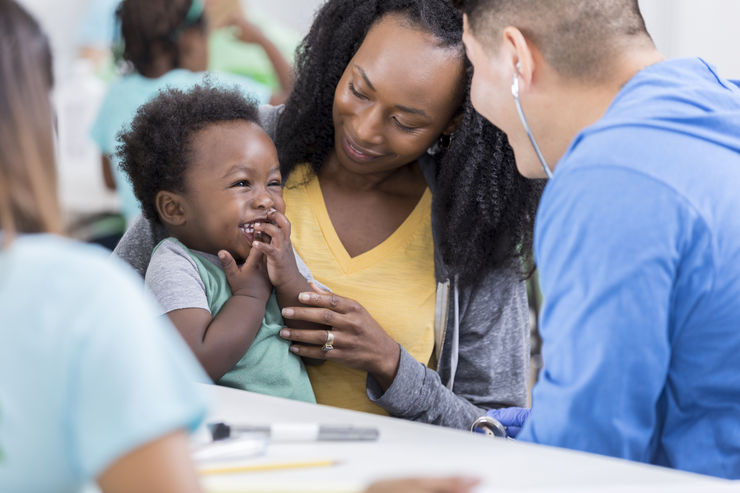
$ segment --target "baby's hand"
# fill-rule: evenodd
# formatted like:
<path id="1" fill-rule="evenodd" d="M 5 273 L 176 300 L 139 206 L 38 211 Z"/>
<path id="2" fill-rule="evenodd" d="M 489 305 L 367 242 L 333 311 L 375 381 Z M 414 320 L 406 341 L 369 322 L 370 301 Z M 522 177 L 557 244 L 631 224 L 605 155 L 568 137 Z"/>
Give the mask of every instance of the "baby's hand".
<path id="1" fill-rule="evenodd" d="M 297 276 L 301 276 L 296 263 L 295 256 L 290 239 L 291 226 L 286 216 L 273 208 L 268 214 L 268 219 L 272 222 L 256 223 L 254 226 L 255 238 L 258 232 L 270 237 L 270 242 L 254 241 L 251 249 L 260 251 L 265 255 L 269 279 L 277 290 L 294 280 Z"/>
<path id="2" fill-rule="evenodd" d="M 218 256 L 224 269 L 233 296 L 245 296 L 267 300 L 272 291 L 272 287 L 267 272 L 263 254 L 252 248 L 245 262 L 239 267 L 231 254 L 225 250 L 218 251 Z"/>

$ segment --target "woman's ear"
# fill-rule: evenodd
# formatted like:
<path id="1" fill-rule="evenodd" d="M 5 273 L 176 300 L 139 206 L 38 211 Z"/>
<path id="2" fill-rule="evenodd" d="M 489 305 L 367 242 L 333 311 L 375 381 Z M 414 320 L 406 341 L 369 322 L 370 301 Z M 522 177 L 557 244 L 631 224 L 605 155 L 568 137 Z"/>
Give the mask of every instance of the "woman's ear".
<path id="1" fill-rule="evenodd" d="M 452 118 L 448 124 L 448 126 L 443 130 L 442 135 L 450 137 L 460 126 L 464 115 L 464 110 L 462 106 Z"/>
<path id="2" fill-rule="evenodd" d="M 155 198 L 155 205 L 159 216 L 162 222 L 168 226 L 182 226 L 187 222 L 186 209 L 183 197 L 175 193 L 167 191 L 159 191 Z"/>

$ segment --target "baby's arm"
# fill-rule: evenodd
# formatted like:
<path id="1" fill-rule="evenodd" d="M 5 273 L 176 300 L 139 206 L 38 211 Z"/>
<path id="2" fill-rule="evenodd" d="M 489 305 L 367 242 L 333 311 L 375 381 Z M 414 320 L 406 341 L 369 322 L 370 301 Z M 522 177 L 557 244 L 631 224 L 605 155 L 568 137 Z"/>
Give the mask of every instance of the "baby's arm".
<path id="1" fill-rule="evenodd" d="M 173 263 L 155 263 L 154 257 L 147 273 L 147 283 L 159 300 L 167 314 L 212 380 L 216 382 L 237 363 L 249 348 L 262 323 L 266 304 L 272 289 L 259 252 L 254 251 L 240 268 L 227 252 L 219 252 L 233 294 L 213 318 L 208 308 L 205 290 L 196 267 L 192 266 L 193 271 L 177 274 L 177 278 L 168 277 L 166 282 L 149 281 L 153 277 L 157 277 L 157 270 L 173 271 Z M 191 302 L 184 301 L 172 302 L 167 300 L 168 294 L 160 291 L 194 291 L 199 291 L 197 300 L 190 296 Z"/>
<path id="2" fill-rule="evenodd" d="M 290 223 L 285 215 L 275 209 L 268 213 L 268 219 L 273 223 L 259 223 L 254 226 L 255 236 L 259 232 L 270 237 L 270 242 L 254 241 L 252 246 L 253 250 L 258 250 L 265 255 L 268 274 L 275 289 L 278 303 L 281 308 L 288 306 L 305 306 L 298 299 L 298 295 L 303 292 L 313 292 L 312 288 L 297 266 L 295 254 L 290 241 Z M 294 321 L 294 328 L 307 329 L 328 329 L 325 325 L 302 321 Z"/>

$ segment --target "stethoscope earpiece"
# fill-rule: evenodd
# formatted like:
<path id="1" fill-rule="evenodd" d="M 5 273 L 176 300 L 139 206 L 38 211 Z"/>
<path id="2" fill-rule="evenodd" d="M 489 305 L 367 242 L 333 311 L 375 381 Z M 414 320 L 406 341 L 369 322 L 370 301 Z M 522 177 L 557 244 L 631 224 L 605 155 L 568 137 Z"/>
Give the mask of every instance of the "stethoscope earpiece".
<path id="1" fill-rule="evenodd" d="M 532 145 L 536 153 L 544 171 L 548 179 L 552 177 L 552 172 L 546 162 L 536 142 L 525 117 L 519 97 L 519 86 L 518 82 L 519 74 L 521 67 L 520 62 L 516 62 L 516 70 L 514 71 L 511 89 L 512 95 L 513 96 L 520 119 Z"/>

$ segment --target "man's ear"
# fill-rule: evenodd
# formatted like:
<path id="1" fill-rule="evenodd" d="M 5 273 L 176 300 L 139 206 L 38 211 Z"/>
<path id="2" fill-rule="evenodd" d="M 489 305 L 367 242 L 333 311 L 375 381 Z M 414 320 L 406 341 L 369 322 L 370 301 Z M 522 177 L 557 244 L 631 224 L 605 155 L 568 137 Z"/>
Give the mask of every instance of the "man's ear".
<path id="1" fill-rule="evenodd" d="M 183 226 L 187 221 L 186 209 L 183 197 L 176 193 L 165 191 L 159 191 L 155 198 L 155 204 L 159 217 L 165 225 L 176 226 Z"/>
<path id="2" fill-rule="evenodd" d="M 506 65 L 511 66 L 512 74 L 519 79 L 520 88 L 526 88 L 531 85 L 535 70 L 535 58 L 532 50 L 536 48 L 525 37 L 520 30 L 511 26 L 507 26 L 502 33 L 502 44 L 506 54 Z"/>

